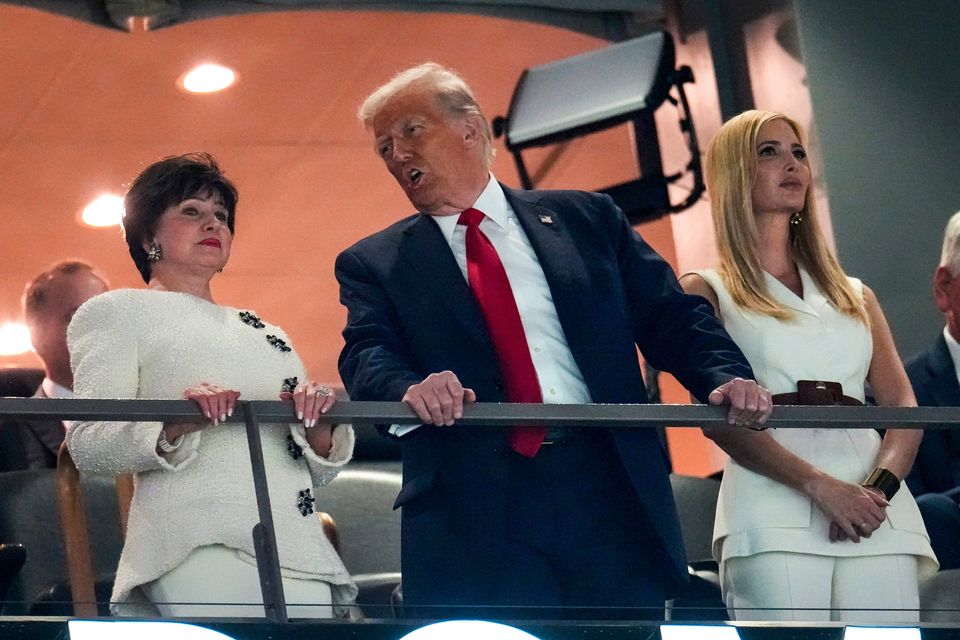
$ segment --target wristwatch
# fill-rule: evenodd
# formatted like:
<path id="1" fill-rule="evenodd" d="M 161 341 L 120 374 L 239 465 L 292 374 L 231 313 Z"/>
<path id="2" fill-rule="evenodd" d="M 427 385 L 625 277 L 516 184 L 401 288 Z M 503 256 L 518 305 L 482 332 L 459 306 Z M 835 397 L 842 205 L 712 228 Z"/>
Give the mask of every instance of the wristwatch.
<path id="1" fill-rule="evenodd" d="M 875 488 L 881 491 L 888 501 L 896 494 L 900 487 L 901 482 L 893 473 L 886 469 L 878 467 L 875 468 L 864 482 L 862 486 Z"/>
<path id="2" fill-rule="evenodd" d="M 177 450 L 181 444 L 184 438 L 183 434 L 179 435 L 174 441 L 173 443 L 168 442 L 165 430 L 161 429 L 156 446 L 164 453 L 171 453 Z"/>

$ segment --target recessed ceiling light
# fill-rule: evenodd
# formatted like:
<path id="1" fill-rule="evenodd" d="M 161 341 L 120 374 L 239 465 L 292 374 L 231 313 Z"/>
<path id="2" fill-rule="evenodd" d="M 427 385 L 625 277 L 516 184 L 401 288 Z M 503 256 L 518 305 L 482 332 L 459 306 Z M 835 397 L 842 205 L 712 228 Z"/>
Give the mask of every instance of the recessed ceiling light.
<path id="1" fill-rule="evenodd" d="M 0 356 L 7 356 L 18 355 L 30 351 L 32 347 L 29 330 L 23 323 L 6 323 L 0 326 Z"/>
<path id="2" fill-rule="evenodd" d="M 92 201 L 82 210 L 81 219 L 84 224 L 93 227 L 106 227 L 118 225 L 121 223 L 124 211 L 124 202 L 122 197 L 111 194 L 103 194 Z"/>
<path id="3" fill-rule="evenodd" d="M 187 91 L 193 93 L 210 93 L 223 90 L 232 85 L 236 79 L 236 73 L 230 68 L 216 64 L 202 64 L 187 72 L 180 81 L 181 86 Z"/>

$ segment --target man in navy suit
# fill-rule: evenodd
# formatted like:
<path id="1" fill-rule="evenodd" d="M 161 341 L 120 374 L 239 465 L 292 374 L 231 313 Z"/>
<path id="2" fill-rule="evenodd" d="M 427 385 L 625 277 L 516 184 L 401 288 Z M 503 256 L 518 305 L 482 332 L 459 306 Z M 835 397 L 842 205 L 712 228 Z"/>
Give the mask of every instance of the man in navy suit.
<path id="1" fill-rule="evenodd" d="M 960 220 L 960 212 L 952 216 L 946 227 L 940 264 L 934 274 L 934 291 L 938 309 L 946 316 L 945 328 L 932 345 L 909 360 L 905 367 L 920 406 L 939 406 L 960 407 L 960 343 Z M 960 568 L 960 458 L 960 430 L 926 430 L 914 466 L 906 481 L 916 498 L 942 570 Z"/>
<path id="2" fill-rule="evenodd" d="M 749 364 L 718 323 L 705 300 L 682 293 L 669 266 L 636 234 L 609 197 L 575 191 L 516 191 L 499 184 L 490 173 L 493 151 L 489 127 L 467 84 L 453 72 L 430 62 L 401 73 L 366 99 L 359 115 L 374 136 L 375 149 L 419 213 L 355 244 L 337 257 L 336 270 L 348 316 L 339 368 L 352 400 L 405 401 L 423 422 L 422 426 L 389 428 L 402 444 L 404 483 L 395 505 L 402 508 L 403 606 L 412 616 L 557 617 L 662 617 L 664 600 L 678 593 L 688 578 L 683 545 L 667 472 L 667 455 L 654 430 L 552 429 L 529 451 L 507 429 L 456 427 L 465 402 L 504 402 L 515 396 L 517 359 L 531 363 L 535 397 L 551 403 L 644 403 L 646 398 L 636 347 L 654 367 L 671 372 L 701 401 L 730 404 L 729 421 L 741 425 L 763 423 L 771 411 L 770 394 L 753 382 Z M 494 252 L 510 285 L 493 310 L 472 279 L 490 267 L 469 238 L 471 233 Z M 503 334 L 497 321 L 513 303 L 516 330 Z M 504 342 L 523 340 L 520 358 L 504 358 Z"/>

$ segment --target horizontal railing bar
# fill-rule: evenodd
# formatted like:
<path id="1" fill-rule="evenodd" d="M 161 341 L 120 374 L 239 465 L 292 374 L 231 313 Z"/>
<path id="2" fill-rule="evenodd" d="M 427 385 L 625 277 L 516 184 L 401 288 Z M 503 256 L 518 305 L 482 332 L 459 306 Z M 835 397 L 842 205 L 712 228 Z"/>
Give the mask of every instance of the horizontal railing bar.
<path id="1" fill-rule="evenodd" d="M 493 427 L 535 425 L 551 427 L 705 427 L 726 425 L 726 407 L 695 405 L 620 404 L 582 404 L 578 405 L 477 403 L 465 406 L 463 418 L 458 421 L 460 425 Z M 76 399 L 0 398 L 0 419 L 14 420 L 49 419 L 119 421 L 192 421 L 202 417 L 196 404 L 183 400 Z M 779 406 L 765 426 L 779 428 L 921 428 L 960 429 L 960 408 L 933 407 Z M 336 404 L 325 417 L 332 422 L 414 425 L 420 422 L 409 407 L 399 402 L 369 402 L 343 401 Z M 251 401 L 261 423 L 295 421 L 290 403 L 278 401 Z M 243 423 L 243 401 L 227 422 Z"/>

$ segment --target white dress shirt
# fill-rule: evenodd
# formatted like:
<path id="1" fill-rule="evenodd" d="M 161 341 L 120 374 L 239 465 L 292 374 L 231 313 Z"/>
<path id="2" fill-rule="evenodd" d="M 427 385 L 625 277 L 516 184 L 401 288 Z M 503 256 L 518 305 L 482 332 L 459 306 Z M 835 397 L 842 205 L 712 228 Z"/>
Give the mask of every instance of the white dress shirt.
<path id="1" fill-rule="evenodd" d="M 479 228 L 490 239 L 502 262 L 515 298 L 532 360 L 536 371 L 544 404 L 582 404 L 592 402 L 588 389 L 564 335 L 545 276 L 536 254 L 498 182 L 491 174 L 488 184 L 472 206 L 486 215 Z M 447 241 L 465 279 L 467 279 L 467 262 L 465 237 L 466 227 L 458 224 L 459 214 L 433 217 Z M 399 436 L 412 431 L 417 426 L 401 427 L 394 425 L 390 431 Z"/>
<path id="2" fill-rule="evenodd" d="M 49 378 L 45 377 L 41 384 L 43 391 L 47 398 L 74 398 L 74 394 L 72 390 L 65 387 L 55 382 Z"/>
<path id="3" fill-rule="evenodd" d="M 73 391 L 55 382 L 48 377 L 44 377 L 41 386 L 42 392 L 46 398 L 62 398 L 69 399 L 75 397 Z M 70 429 L 75 422 L 67 420 L 62 420 L 65 431 Z"/>

